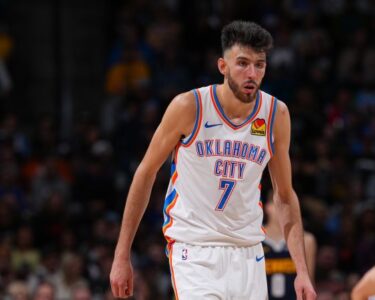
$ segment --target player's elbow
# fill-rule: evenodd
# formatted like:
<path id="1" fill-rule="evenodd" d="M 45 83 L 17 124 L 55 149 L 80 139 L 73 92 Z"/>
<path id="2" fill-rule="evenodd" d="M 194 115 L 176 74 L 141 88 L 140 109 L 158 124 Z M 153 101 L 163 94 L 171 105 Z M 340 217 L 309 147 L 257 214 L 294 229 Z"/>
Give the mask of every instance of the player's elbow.
<path id="1" fill-rule="evenodd" d="M 158 171 L 157 169 L 153 168 L 147 164 L 141 162 L 139 166 L 137 168 L 134 175 L 134 178 L 140 178 L 143 180 L 154 180 Z"/>

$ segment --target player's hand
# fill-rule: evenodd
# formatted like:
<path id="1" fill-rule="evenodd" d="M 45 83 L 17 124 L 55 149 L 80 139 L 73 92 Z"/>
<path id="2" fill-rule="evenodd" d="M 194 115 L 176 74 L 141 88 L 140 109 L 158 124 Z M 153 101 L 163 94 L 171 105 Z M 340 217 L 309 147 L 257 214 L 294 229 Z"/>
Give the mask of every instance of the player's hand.
<path id="1" fill-rule="evenodd" d="M 113 262 L 111 271 L 110 276 L 110 280 L 112 292 L 115 298 L 127 298 L 133 296 L 133 269 L 130 261 L 121 261 L 115 258 Z"/>
<path id="2" fill-rule="evenodd" d="M 308 274 L 297 274 L 294 284 L 297 297 L 297 300 L 315 300 L 317 297 L 316 293 L 309 277 Z"/>

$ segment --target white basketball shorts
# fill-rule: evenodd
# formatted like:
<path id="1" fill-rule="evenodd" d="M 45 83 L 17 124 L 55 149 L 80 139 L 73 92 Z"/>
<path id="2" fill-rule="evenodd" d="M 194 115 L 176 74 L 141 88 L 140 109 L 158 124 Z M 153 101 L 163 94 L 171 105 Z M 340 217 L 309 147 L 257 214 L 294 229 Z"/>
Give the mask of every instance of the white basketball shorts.
<path id="1" fill-rule="evenodd" d="M 169 247 L 169 259 L 173 286 L 175 292 L 176 300 L 264 300 L 268 299 L 267 292 L 267 284 L 265 270 L 265 262 L 263 250 L 261 243 L 251 247 L 209 246 L 198 246 L 176 242 Z"/>

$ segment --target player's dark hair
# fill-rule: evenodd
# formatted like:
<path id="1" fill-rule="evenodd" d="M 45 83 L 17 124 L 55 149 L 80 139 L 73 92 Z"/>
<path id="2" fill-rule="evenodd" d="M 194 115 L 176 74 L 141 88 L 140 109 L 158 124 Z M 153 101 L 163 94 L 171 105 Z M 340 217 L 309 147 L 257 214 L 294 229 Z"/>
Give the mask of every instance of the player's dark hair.
<path id="1" fill-rule="evenodd" d="M 237 20 L 230 23 L 223 27 L 221 34 L 221 39 L 222 49 L 223 53 L 234 45 L 237 44 L 251 48 L 258 52 L 266 52 L 272 48 L 273 44 L 273 39 L 270 33 L 265 29 L 259 25 L 253 22 L 241 21 Z"/>

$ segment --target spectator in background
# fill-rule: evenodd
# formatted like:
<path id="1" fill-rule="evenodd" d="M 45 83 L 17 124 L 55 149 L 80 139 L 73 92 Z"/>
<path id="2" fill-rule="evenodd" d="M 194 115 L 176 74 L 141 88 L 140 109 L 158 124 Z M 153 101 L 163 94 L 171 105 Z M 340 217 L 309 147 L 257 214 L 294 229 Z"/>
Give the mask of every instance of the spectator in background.
<path id="1" fill-rule="evenodd" d="M 34 130 L 35 130 L 33 138 L 33 150 L 34 154 L 37 158 L 41 159 L 52 154 L 56 153 L 58 144 L 58 135 L 56 126 L 56 122 L 52 116 L 48 114 L 45 114 L 38 118 L 38 123 Z"/>
<path id="2" fill-rule="evenodd" d="M 32 300 L 55 300 L 55 288 L 52 284 L 47 281 L 44 281 L 39 284 L 36 289 L 33 297 Z"/>
<path id="3" fill-rule="evenodd" d="M 107 76 L 107 90 L 109 94 L 117 95 L 121 96 L 133 91 L 135 89 L 141 87 L 146 84 L 149 80 L 150 72 L 149 68 L 146 63 L 135 49 L 129 48 L 124 55 L 123 60 L 117 64 L 111 67 Z"/>
<path id="4" fill-rule="evenodd" d="M 24 190 L 21 184 L 20 171 L 20 162 L 23 157 L 24 159 L 28 152 L 27 141 L 26 136 L 19 130 L 16 116 L 13 114 L 8 114 L 2 121 L 0 125 L 0 198 L 2 202 L 5 202 L 10 206 L 8 207 L 18 213 L 23 214 L 27 212 L 29 208 L 29 204 Z"/>
<path id="5" fill-rule="evenodd" d="M 39 289 L 41 294 L 51 294 L 53 291 L 53 296 L 55 293 L 55 288 L 51 282 L 54 282 L 60 270 L 60 255 L 56 250 L 48 248 L 41 252 L 41 260 L 40 264 L 36 267 L 35 271 L 29 275 L 27 283 L 30 290 L 32 291 L 36 291 L 35 294 L 38 294 Z"/>
<path id="6" fill-rule="evenodd" d="M 107 74 L 106 87 L 107 93 L 112 96 L 111 103 L 114 104 L 118 102 L 113 96 L 122 97 L 133 93 L 135 90 L 140 89 L 149 83 L 151 74 L 151 70 L 149 65 L 142 50 L 141 43 L 141 38 L 139 30 L 131 24 L 126 22 L 119 25 L 119 33 L 120 39 L 117 43 L 112 51 L 111 64 Z"/>
<path id="7" fill-rule="evenodd" d="M 358 239 L 357 246 L 355 250 L 356 256 L 356 264 L 358 271 L 362 274 L 371 267 L 375 265 L 375 209 L 375 205 L 369 205 L 363 208 L 361 212 L 358 216 Z"/>
<path id="8" fill-rule="evenodd" d="M 333 299 L 340 294 L 348 295 L 350 287 L 345 277 L 338 264 L 338 251 L 334 245 L 320 245 L 317 256 L 316 286 L 319 295 L 321 293 L 327 295 L 325 296 L 331 295 L 335 297 Z"/>
<path id="9" fill-rule="evenodd" d="M 7 291 L 8 287 L 12 281 L 14 277 L 14 272 L 11 265 L 11 250 L 10 241 L 5 238 L 1 240 L 0 247 L 0 297 L 4 297 L 4 295 Z"/>
<path id="10" fill-rule="evenodd" d="M 66 204 L 66 203 L 70 198 L 70 186 L 63 177 L 60 172 L 59 167 L 59 163 L 57 157 L 53 156 L 47 156 L 44 160 L 42 166 L 39 170 L 38 174 L 34 177 L 31 183 L 32 191 L 32 204 L 33 208 L 39 211 L 44 207 L 49 198 L 56 194 L 60 195 L 62 197 L 62 201 Z"/>
<path id="11" fill-rule="evenodd" d="M 50 245 L 59 245 L 60 237 L 65 229 L 65 228 L 68 223 L 68 206 L 66 206 L 62 197 L 59 193 L 53 193 L 46 201 L 46 202 L 38 213 L 34 217 L 34 221 L 33 225 L 35 229 L 35 231 L 39 233 L 36 237 L 38 246 L 39 245 L 45 246 Z"/>
<path id="12" fill-rule="evenodd" d="M 29 300 L 30 294 L 27 288 L 27 286 L 25 282 L 21 281 L 14 281 L 10 283 L 8 287 L 8 292 L 9 300 Z"/>
<path id="13" fill-rule="evenodd" d="M 0 99 L 5 95 L 10 92 L 11 89 L 13 84 L 5 62 L 8 57 L 10 54 L 13 46 L 13 42 L 11 38 L 7 33 L 5 29 L 3 24 L 0 23 Z"/>
<path id="14" fill-rule="evenodd" d="M 92 295 L 90 290 L 88 286 L 84 284 L 77 284 L 77 285 L 73 287 L 72 296 L 72 300 L 91 300 Z"/>
<path id="15" fill-rule="evenodd" d="M 105 294 L 104 296 L 104 300 L 114 300 L 117 298 L 114 298 L 112 293 L 110 289 L 108 289 Z"/>
<path id="16" fill-rule="evenodd" d="M 34 235 L 33 228 L 29 225 L 23 225 L 18 228 L 16 236 L 15 245 L 14 249 L 12 251 L 12 265 L 13 269 L 17 272 L 26 272 L 26 274 L 35 270 L 38 265 L 40 261 L 40 254 L 39 250 L 35 248 L 34 243 Z"/>
<path id="17" fill-rule="evenodd" d="M 18 213 L 25 213 L 29 208 L 29 204 L 26 198 L 25 192 L 20 185 L 18 181 L 19 176 L 19 172 L 17 163 L 13 161 L 14 162 L 6 162 L 1 165 L 0 174 L 0 197 L 1 201 L 8 204 L 10 209 Z"/>
<path id="18" fill-rule="evenodd" d="M 88 260 L 87 265 L 88 277 L 90 284 L 91 290 L 94 295 L 104 295 L 109 285 L 108 280 L 108 275 L 107 275 L 110 271 L 112 260 L 112 250 L 111 244 L 99 241 L 93 244 L 90 244 L 89 249 Z"/>
<path id="19" fill-rule="evenodd" d="M 16 158 L 21 159 L 26 159 L 30 155 L 31 151 L 31 146 L 28 138 L 24 131 L 20 127 L 19 119 L 16 113 L 7 113 L 1 121 L 0 128 L 0 144 L 5 143 L 9 145 L 14 152 Z"/>
<path id="20" fill-rule="evenodd" d="M 283 299 L 288 300 L 297 299 L 294 290 L 294 282 L 296 274 L 295 266 L 292 260 L 278 222 L 277 213 L 275 206 L 272 199 L 272 193 L 269 194 L 264 205 L 265 217 L 267 221 L 264 227 L 267 234 L 263 244 L 264 251 L 266 262 L 266 267 L 268 294 L 269 299 Z M 313 282 L 315 277 L 315 266 L 316 260 L 317 244 L 314 236 L 308 232 L 304 232 L 304 241 L 305 245 L 306 261 L 310 277 Z"/>
<path id="21" fill-rule="evenodd" d="M 83 276 L 83 272 L 84 264 L 83 258 L 77 253 L 67 253 L 62 259 L 62 265 L 61 272 L 57 276 L 54 283 L 56 287 L 56 299 L 73 299 L 74 291 L 75 287 L 79 285 L 87 285 L 87 282 Z"/>

